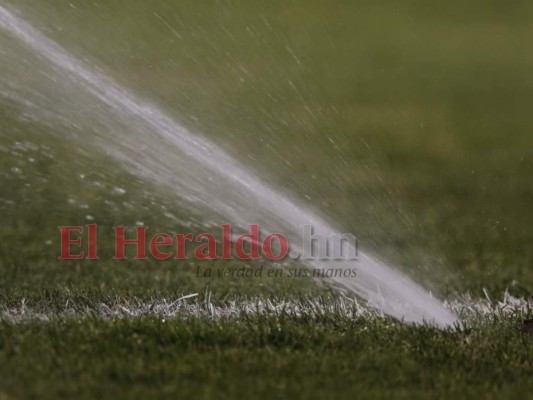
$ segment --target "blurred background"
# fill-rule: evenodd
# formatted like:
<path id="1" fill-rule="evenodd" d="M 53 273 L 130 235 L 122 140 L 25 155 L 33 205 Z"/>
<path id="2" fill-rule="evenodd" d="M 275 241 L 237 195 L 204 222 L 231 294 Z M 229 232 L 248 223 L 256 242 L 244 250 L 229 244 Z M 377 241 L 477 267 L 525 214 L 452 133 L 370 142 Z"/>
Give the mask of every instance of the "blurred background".
<path id="1" fill-rule="evenodd" d="M 519 295 L 531 295 L 533 282 L 531 233 L 533 189 L 533 122 L 530 109 L 533 92 L 533 54 L 530 39 L 533 35 L 533 3 L 525 1 L 411 1 L 158 1 L 19 0 L 2 2 L 69 51 L 145 99 L 153 102 L 195 133 L 210 138 L 265 180 L 325 215 L 342 230 L 358 235 L 361 247 L 408 271 L 445 295 L 468 291 L 480 295 L 482 287 L 499 296 L 507 288 Z M 131 263 L 114 268 L 113 263 L 64 265 L 58 262 L 58 225 L 80 225 L 90 220 L 104 226 L 144 224 L 163 229 L 186 229 L 188 224 L 201 225 L 202 215 L 193 215 L 177 207 L 176 192 L 188 189 L 151 187 L 110 159 L 62 136 L 63 127 L 41 126 L 21 99 L 13 95 L 13 82 L 27 82 L 29 99 L 47 96 L 37 62 L 6 31 L 0 31 L 1 68 L 0 127 L 0 261 L 4 294 L 32 291 L 34 287 L 62 290 L 83 285 L 97 290 L 124 285 L 134 292 L 136 286 L 153 291 L 200 284 L 177 272 L 175 265 Z"/>

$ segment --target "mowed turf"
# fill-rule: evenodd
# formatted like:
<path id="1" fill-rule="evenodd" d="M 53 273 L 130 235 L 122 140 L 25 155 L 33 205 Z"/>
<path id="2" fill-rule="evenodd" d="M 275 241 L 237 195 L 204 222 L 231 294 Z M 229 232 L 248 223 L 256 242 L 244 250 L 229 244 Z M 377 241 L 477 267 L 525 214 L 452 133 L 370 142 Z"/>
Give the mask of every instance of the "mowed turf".
<path id="1" fill-rule="evenodd" d="M 482 287 L 495 302 L 507 288 L 514 295 L 529 299 L 533 289 L 531 225 L 533 221 L 532 142 L 529 103 L 533 94 L 531 38 L 533 11 L 529 2 L 515 2 L 512 8 L 496 1 L 448 2 L 379 2 L 229 2 L 55 1 L 21 1 L 16 2 L 21 14 L 76 55 L 84 57 L 142 97 L 153 101 L 189 128 L 215 140 L 262 178 L 295 195 L 359 238 L 361 246 L 410 272 L 438 293 L 450 297 L 468 292 L 475 298 L 485 297 Z M 0 398 L 77 398 L 297 398 L 524 398 L 532 384 L 532 337 L 516 330 L 523 318 L 532 317 L 527 310 L 470 322 L 465 331 L 406 326 L 384 318 L 348 318 L 341 313 L 296 315 L 284 311 L 231 318 L 146 316 L 135 318 L 103 318 L 86 311 L 134 300 L 147 303 L 198 293 L 189 303 L 245 302 L 258 298 L 278 301 L 325 297 L 332 303 L 341 295 L 310 280 L 279 278 L 247 279 L 198 278 L 196 262 L 112 261 L 112 240 L 101 242 L 102 262 L 59 262 L 59 226 L 95 222 L 107 233 L 112 226 L 144 224 L 155 231 L 177 232 L 206 230 L 201 216 L 181 207 L 175 192 L 142 181 L 90 146 L 66 140 L 68 128 L 46 126 L 28 117 L 25 108 L 8 97 L 0 97 L 0 313 L 27 311 L 17 319 L 3 317 L 0 323 Z M 259 265 L 233 262 L 200 266 L 255 268 Z"/>
<path id="2" fill-rule="evenodd" d="M 518 332 L 513 322 L 499 319 L 465 332 L 453 331 L 444 332 L 433 328 L 408 326 L 386 320 L 347 319 L 336 313 L 319 317 L 296 317 L 282 312 L 277 315 L 250 316 L 227 320 L 214 320 L 206 318 L 174 319 L 169 320 L 152 318 L 102 320 L 98 318 L 55 320 L 46 323 L 30 322 L 19 324 L 0 323 L 0 380 L 5 398 L 37 397 L 42 398 L 201 398 L 377 398 L 519 398 L 526 395 L 531 386 L 533 343 L 530 337 Z"/>

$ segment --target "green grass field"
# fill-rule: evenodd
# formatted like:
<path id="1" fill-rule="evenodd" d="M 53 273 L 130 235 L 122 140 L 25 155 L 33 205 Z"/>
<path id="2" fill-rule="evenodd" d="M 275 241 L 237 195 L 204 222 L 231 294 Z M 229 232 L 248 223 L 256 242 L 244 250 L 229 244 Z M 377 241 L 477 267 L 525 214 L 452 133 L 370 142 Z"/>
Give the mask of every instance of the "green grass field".
<path id="1" fill-rule="evenodd" d="M 533 191 L 533 121 L 529 107 L 533 93 L 531 37 L 533 33 L 533 5 L 523 0 L 509 4 L 493 1 L 404 2 L 384 1 L 116 1 L 4 0 L 0 4 L 16 8 L 28 21 L 76 55 L 176 118 L 188 128 L 210 138 L 264 179 L 335 221 L 340 228 L 357 235 L 362 247 L 410 274 L 444 299 L 464 317 L 465 329 L 440 330 L 426 326 L 408 326 L 365 308 L 362 301 L 308 279 L 285 278 L 237 279 L 196 277 L 196 268 L 259 268 L 259 263 L 112 261 L 110 240 L 102 243 L 102 262 L 59 262 L 59 226 L 97 222 L 102 229 L 142 223 L 155 231 L 177 232 L 203 229 L 203 216 L 180 207 L 179 194 L 188 188 L 170 188 L 144 181 L 105 154 L 69 138 L 68 127 L 41 123 L 25 105 L 10 95 L 12 81 L 27 86 L 34 97 L 47 99 L 51 107 L 68 107 L 70 98 L 62 98 L 38 71 L 39 66 L 6 31 L 0 30 L 0 350 L 0 400 L 30 398 L 434 398 L 526 398 L 533 384 L 533 336 L 517 330 L 523 319 L 533 317 L 530 307 L 533 289 L 531 230 Z"/>

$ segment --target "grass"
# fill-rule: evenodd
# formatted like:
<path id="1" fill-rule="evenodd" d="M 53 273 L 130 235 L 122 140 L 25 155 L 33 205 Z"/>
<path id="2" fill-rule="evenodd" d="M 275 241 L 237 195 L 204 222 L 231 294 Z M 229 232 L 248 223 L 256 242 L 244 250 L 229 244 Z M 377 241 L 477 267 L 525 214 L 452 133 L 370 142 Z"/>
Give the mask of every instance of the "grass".
<path id="1" fill-rule="evenodd" d="M 531 38 L 533 10 L 529 2 L 515 2 L 511 8 L 498 1 L 404 2 L 325 1 L 181 2 L 19 0 L 16 6 L 35 26 L 136 93 L 157 104 L 190 129 L 215 140 L 264 179 L 295 195 L 358 237 L 362 246 L 419 277 L 427 286 L 449 298 L 469 292 L 475 301 L 488 295 L 499 300 L 505 290 L 523 299 L 531 298 L 533 282 L 530 230 L 533 214 L 530 99 L 533 92 Z M 380 316 L 349 314 L 334 308 L 318 313 L 309 305 L 300 315 L 283 308 L 216 318 L 206 308 L 268 300 L 277 304 L 302 303 L 309 299 L 331 305 L 345 299 L 333 290 L 305 279 L 267 278 L 247 280 L 195 277 L 197 263 L 140 261 L 58 262 L 58 226 L 96 221 L 102 228 L 142 223 L 162 232 L 205 230 L 203 214 L 184 208 L 172 190 L 146 183 L 85 141 L 67 140 L 76 125 L 50 126 L 35 118 L 9 94 L 19 85 L 33 90 L 30 99 L 64 109 L 90 107 L 62 85 L 35 71 L 39 63 L 2 32 L 0 39 L 7 59 L 0 85 L 0 398 L 233 398 L 237 397 L 368 398 L 515 398 L 528 395 L 532 372 L 532 338 L 516 330 L 521 319 L 531 316 L 529 308 L 474 317 L 464 331 L 407 326 Z M 150 311 L 130 319 L 120 306 L 160 304 L 193 293 L 200 295 L 187 301 L 205 311 L 190 314 L 181 309 L 170 315 Z M 233 262 L 215 264 L 217 268 L 259 265 Z M 108 241 L 102 243 L 104 255 L 112 252 Z M 105 306 L 115 311 L 102 317 Z M 11 309 L 19 317 L 7 318 Z"/>
<path id="2" fill-rule="evenodd" d="M 57 320 L 50 323 L 31 322 L 20 324 L 1 323 L 2 350 L 0 354 L 3 389 L 14 396 L 41 396 L 45 391 L 49 397 L 104 398 L 188 397 L 201 398 L 270 397 L 274 393 L 281 398 L 329 398 L 333 395 L 340 398 L 353 398 L 354 394 L 363 398 L 442 398 L 457 397 L 515 398 L 525 394 L 531 383 L 531 360 L 533 345 L 530 339 L 517 332 L 512 322 L 496 319 L 487 325 L 465 332 L 445 331 L 424 327 L 409 327 L 393 321 L 355 319 L 332 313 L 326 315 L 297 317 L 281 312 L 276 315 L 248 316 L 234 320 L 201 318 L 175 319 L 144 318 L 103 320 L 97 318 Z"/>

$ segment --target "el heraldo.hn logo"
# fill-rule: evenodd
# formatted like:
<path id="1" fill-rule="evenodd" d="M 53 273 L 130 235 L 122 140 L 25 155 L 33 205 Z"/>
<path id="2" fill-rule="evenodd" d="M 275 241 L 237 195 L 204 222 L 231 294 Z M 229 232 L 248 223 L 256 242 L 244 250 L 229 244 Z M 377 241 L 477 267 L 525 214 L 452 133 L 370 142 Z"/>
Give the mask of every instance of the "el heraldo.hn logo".
<path id="1" fill-rule="evenodd" d="M 231 224 L 222 224 L 220 230 L 221 241 L 212 233 L 176 233 L 172 234 L 163 232 L 150 233 L 148 226 L 116 226 L 112 228 L 114 254 L 112 258 L 116 260 L 135 259 L 142 260 L 151 259 L 163 261 L 168 260 L 186 260 L 192 258 L 199 260 L 258 260 L 263 259 L 277 261 L 287 258 L 306 260 L 357 260 L 358 245 L 355 236 L 349 233 L 341 234 L 321 235 L 314 233 L 311 225 L 302 225 L 300 243 L 296 246 L 291 246 L 288 237 L 281 233 L 270 233 L 262 236 L 259 224 L 250 224 L 248 233 L 234 236 Z M 100 260 L 99 249 L 99 235 L 102 231 L 96 223 L 80 226 L 58 226 L 60 234 L 60 260 Z M 128 249 L 131 255 L 126 254 Z"/>

